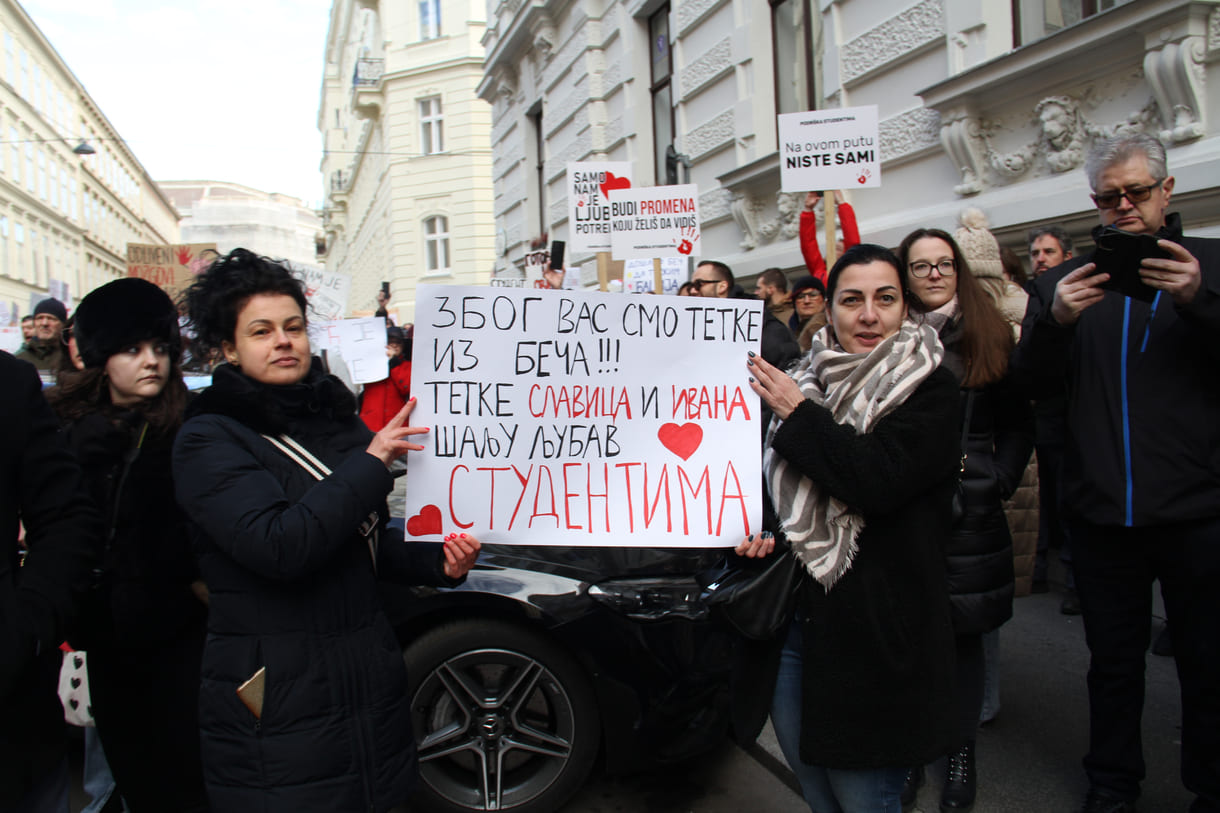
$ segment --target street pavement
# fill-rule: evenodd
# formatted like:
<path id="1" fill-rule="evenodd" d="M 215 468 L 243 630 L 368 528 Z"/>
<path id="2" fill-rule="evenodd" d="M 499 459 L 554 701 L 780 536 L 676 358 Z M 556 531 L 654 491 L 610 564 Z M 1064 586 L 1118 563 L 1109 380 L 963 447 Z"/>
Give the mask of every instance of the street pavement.
<path id="1" fill-rule="evenodd" d="M 1087 746 L 1087 698 L 1085 677 L 1089 663 L 1081 620 L 1058 612 L 1062 595 L 1055 591 L 1016 600 L 1013 619 L 1001 630 L 1001 710 L 995 722 L 980 730 L 978 741 L 979 794 L 973 813 L 1069 813 L 1078 809 L 1088 786 L 1079 762 Z M 621 778 L 596 774 L 561 813 L 800 813 L 807 811 L 768 727 L 756 745 L 744 750 L 728 742 L 693 763 Z M 1147 773 L 1139 806 L 1140 813 L 1185 812 L 1192 797 L 1181 787 L 1179 775 L 1180 719 L 1177 682 L 1172 658 L 1147 656 L 1147 686 L 1143 733 Z M 937 812 L 944 764 L 931 766 L 915 810 L 919 813 Z M 79 754 L 75 755 L 72 812 L 81 811 L 86 802 L 79 786 Z M 1155 607 L 1154 636 L 1160 631 L 1163 612 L 1158 593 Z"/>

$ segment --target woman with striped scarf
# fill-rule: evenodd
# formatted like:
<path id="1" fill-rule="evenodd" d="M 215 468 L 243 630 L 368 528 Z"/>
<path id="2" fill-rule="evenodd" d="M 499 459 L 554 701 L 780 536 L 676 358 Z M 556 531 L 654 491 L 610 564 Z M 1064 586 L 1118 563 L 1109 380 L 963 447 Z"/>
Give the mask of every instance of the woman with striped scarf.
<path id="1" fill-rule="evenodd" d="M 805 568 L 793 620 L 787 629 L 770 712 L 779 742 L 813 812 L 820 813 L 898 813 L 906 767 L 945 753 L 953 671 L 953 637 L 944 572 L 943 544 L 951 523 L 951 504 L 960 463 L 955 378 L 939 366 L 944 352 L 935 330 L 909 317 L 906 274 L 892 251 L 864 243 L 847 251 L 830 272 L 827 285 L 829 324 L 815 335 L 811 352 L 787 375 L 751 353 L 747 363 L 752 388 L 775 411 L 764 449 L 764 470 L 778 534 Z M 737 553 L 756 558 L 773 553 L 772 536 L 745 539 Z"/>

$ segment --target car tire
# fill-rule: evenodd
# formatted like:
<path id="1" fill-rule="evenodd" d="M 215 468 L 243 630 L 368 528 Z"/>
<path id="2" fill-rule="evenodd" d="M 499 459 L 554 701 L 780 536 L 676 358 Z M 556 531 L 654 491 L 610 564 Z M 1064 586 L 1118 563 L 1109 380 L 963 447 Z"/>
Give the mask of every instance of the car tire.
<path id="1" fill-rule="evenodd" d="M 554 642 L 523 626 L 494 619 L 464 619 L 435 627 L 405 647 L 413 730 L 419 751 L 420 783 L 411 808 L 440 812 L 510 810 L 516 813 L 541 813 L 558 809 L 582 785 L 591 770 L 599 748 L 601 723 L 590 684 L 576 661 Z"/>

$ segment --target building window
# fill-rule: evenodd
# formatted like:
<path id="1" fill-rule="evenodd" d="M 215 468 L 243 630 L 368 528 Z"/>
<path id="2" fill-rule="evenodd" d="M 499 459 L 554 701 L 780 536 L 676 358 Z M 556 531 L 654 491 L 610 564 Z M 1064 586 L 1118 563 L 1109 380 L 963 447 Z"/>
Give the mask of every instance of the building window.
<path id="1" fill-rule="evenodd" d="M 429 275 L 449 272 L 449 238 L 447 217 L 435 216 L 424 220 L 424 232 L 426 263 L 426 271 Z"/>
<path id="2" fill-rule="evenodd" d="M 40 198 L 45 201 L 48 199 L 47 184 L 46 159 L 44 151 L 40 149 L 37 151 L 38 171 L 38 188 Z"/>
<path id="3" fill-rule="evenodd" d="M 650 52 L 650 87 L 652 103 L 655 170 L 655 183 L 663 185 L 667 183 L 666 160 L 667 148 L 672 146 L 675 131 L 671 83 L 672 71 L 672 60 L 669 33 L 669 5 L 666 4 L 649 18 Z"/>
<path id="4" fill-rule="evenodd" d="M 421 131 L 421 154 L 428 155 L 443 152 L 443 121 L 440 96 L 419 100 L 419 116 Z"/>
<path id="5" fill-rule="evenodd" d="M 20 65 L 19 92 L 23 98 L 29 99 L 29 58 L 27 52 L 20 50 Z"/>
<path id="6" fill-rule="evenodd" d="M 15 61 L 14 50 L 14 41 L 11 33 L 6 31 L 4 35 L 5 63 L 5 76 L 10 86 L 16 87 Z"/>
<path id="7" fill-rule="evenodd" d="M 53 156 L 49 164 L 49 177 L 48 181 L 49 189 L 49 201 L 52 207 L 59 208 L 59 193 L 58 168 Z"/>
<path id="8" fill-rule="evenodd" d="M 1014 38 L 1014 47 L 1019 47 L 1055 33 L 1084 19 L 1124 4 L 1132 0 L 1012 0 L 1012 10 Z"/>
<path id="9" fill-rule="evenodd" d="M 36 183 L 34 149 L 32 142 L 28 139 L 25 144 L 26 166 L 26 182 L 28 191 L 32 192 L 36 192 Z"/>
<path id="10" fill-rule="evenodd" d="M 15 127 L 9 127 L 9 139 L 11 143 L 11 165 L 10 169 L 13 179 L 14 184 L 19 184 L 21 176 L 21 154 L 20 133 Z"/>
<path id="11" fill-rule="evenodd" d="M 782 114 L 815 109 L 820 105 L 815 90 L 813 57 L 814 51 L 813 25 L 817 22 L 809 0 L 771 0 L 772 32 L 776 97 L 776 112 Z"/>
<path id="12" fill-rule="evenodd" d="M 24 225 L 19 222 L 14 222 L 14 235 L 16 246 L 16 278 L 25 280 L 25 272 L 24 268 L 25 264 L 24 247 L 25 240 Z"/>
<path id="13" fill-rule="evenodd" d="M 441 28 L 440 5 L 441 0 L 419 0 L 420 26 L 420 40 L 436 39 L 440 36 Z"/>
<path id="14" fill-rule="evenodd" d="M 9 276 L 8 239 L 9 233 L 9 222 L 7 216 L 0 215 L 0 275 Z"/>

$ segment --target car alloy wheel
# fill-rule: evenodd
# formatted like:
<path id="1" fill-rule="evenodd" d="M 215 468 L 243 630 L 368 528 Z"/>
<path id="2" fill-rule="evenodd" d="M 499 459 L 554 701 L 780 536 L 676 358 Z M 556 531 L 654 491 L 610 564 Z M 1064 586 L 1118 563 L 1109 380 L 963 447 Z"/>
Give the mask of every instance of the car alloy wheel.
<path id="1" fill-rule="evenodd" d="M 499 621 L 469 619 L 441 625 L 407 645 L 404 656 L 407 662 L 412 720 L 418 747 L 422 790 L 416 804 L 438 811 L 511 810 L 523 813 L 555 810 L 582 784 L 591 769 L 600 738 L 600 723 L 589 685 L 578 665 L 560 648 L 533 630 Z"/>

